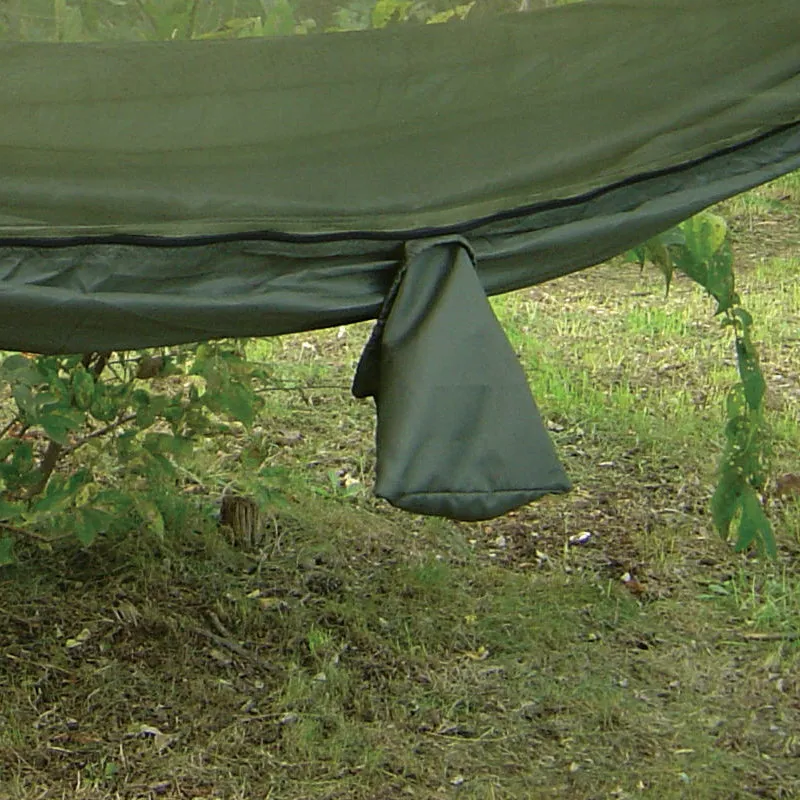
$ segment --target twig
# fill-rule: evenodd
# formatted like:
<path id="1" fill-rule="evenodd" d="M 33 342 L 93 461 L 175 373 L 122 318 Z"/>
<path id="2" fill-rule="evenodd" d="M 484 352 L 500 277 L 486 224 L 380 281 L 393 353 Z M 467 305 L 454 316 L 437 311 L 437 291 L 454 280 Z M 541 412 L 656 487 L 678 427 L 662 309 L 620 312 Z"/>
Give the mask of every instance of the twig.
<path id="1" fill-rule="evenodd" d="M 201 627 L 197 626 L 191 630 L 197 634 L 208 639 L 216 644 L 229 650 L 251 662 L 255 665 L 271 671 L 275 669 L 273 666 L 265 662 L 249 651 L 239 643 L 232 639 L 218 635 Z"/>
<path id="2" fill-rule="evenodd" d="M 14 416 L 9 423 L 0 430 L 0 438 L 4 438 L 14 426 L 20 421 L 18 416 Z"/>
<path id="3" fill-rule="evenodd" d="M 793 632 L 777 633 L 741 633 L 740 637 L 746 640 L 753 641 L 793 641 L 800 640 L 800 632 L 791 631 Z"/>
<path id="4" fill-rule="evenodd" d="M 188 20 L 185 35 L 186 40 L 194 38 L 199 4 L 199 0 L 193 0 L 193 1 Z"/>
<path id="5" fill-rule="evenodd" d="M 136 4 L 142 16 L 148 21 L 152 28 L 154 33 L 158 36 L 159 32 L 158 25 L 152 14 L 150 13 L 142 1 L 143 0 L 136 0 Z"/>
<path id="6" fill-rule="evenodd" d="M 18 615 L 4 607 L 0 605 L 0 615 L 10 619 L 18 623 L 23 624 L 31 628 L 35 627 L 35 621 L 29 618 Z"/>
<path id="7" fill-rule="evenodd" d="M 54 440 L 50 440 L 44 455 L 41 460 L 38 470 L 40 476 L 37 482 L 29 488 L 27 495 L 29 499 L 34 497 L 43 491 L 65 447 Z"/>
<path id="8" fill-rule="evenodd" d="M 41 493 L 45 488 L 60 458 L 64 455 L 68 448 L 64 445 L 51 439 L 38 467 L 39 479 L 27 490 L 27 498 L 32 498 Z M 113 351 L 105 352 L 90 352 L 83 355 L 81 361 L 82 365 L 96 380 L 105 368 Z"/>
<path id="9" fill-rule="evenodd" d="M 271 671 L 275 669 L 272 665 L 268 664 L 237 642 L 218 617 L 213 611 L 208 611 L 208 617 L 212 625 L 220 634 L 214 633 L 198 626 L 193 628 L 194 632 L 239 655 L 258 666 Z"/>
<path id="10" fill-rule="evenodd" d="M 219 634 L 226 638 L 233 639 L 232 635 L 223 624 L 216 613 L 212 611 L 208 611 L 208 617 L 212 624 Z"/>
<path id="11" fill-rule="evenodd" d="M 14 526 L 4 522 L 0 522 L 0 530 L 4 530 L 8 532 L 49 544 L 53 544 L 72 537 L 73 533 L 69 532 L 54 536 L 47 536 L 28 530 Z"/>
<path id="12" fill-rule="evenodd" d="M 267 386 L 258 387 L 254 390 L 256 394 L 279 391 L 296 392 L 300 393 L 303 398 L 306 399 L 305 392 L 311 390 L 325 390 L 346 391 L 350 391 L 350 385 L 342 384 L 299 384 L 297 385 Z"/>
<path id="13" fill-rule="evenodd" d="M 46 670 L 53 670 L 68 675 L 73 675 L 71 671 L 55 665 L 51 663 L 44 663 L 32 660 L 28 653 L 25 654 L 24 658 L 10 653 L 5 653 L 4 656 L 11 661 L 24 663 L 25 666 L 36 666 Z"/>
<path id="14" fill-rule="evenodd" d="M 50 538 L 34 532 L 30 531 L 2 522 L 0 522 L 0 530 L 4 530 L 15 534 L 48 543 L 52 541 Z"/>
<path id="15" fill-rule="evenodd" d="M 67 455 L 73 452 L 91 440 L 102 436 L 131 421 L 137 417 L 136 413 L 130 413 L 103 427 L 87 435 L 72 445 L 65 449 L 63 454 Z"/>

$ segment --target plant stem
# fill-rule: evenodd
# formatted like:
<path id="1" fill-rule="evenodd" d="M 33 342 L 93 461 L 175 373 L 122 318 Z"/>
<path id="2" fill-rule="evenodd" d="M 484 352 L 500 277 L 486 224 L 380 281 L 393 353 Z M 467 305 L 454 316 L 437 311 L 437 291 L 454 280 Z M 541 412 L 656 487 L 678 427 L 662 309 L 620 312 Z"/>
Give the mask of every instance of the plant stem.
<path id="1" fill-rule="evenodd" d="M 0 439 L 6 436 L 11 430 L 19 421 L 19 416 L 14 416 L 10 421 L 0 432 Z"/>
<path id="2" fill-rule="evenodd" d="M 70 454 L 91 440 L 100 437 L 133 420 L 136 419 L 136 413 L 130 413 L 103 427 L 88 434 L 84 437 L 65 449 L 65 455 Z"/>
<path id="3" fill-rule="evenodd" d="M 51 439 L 41 460 L 38 470 L 39 475 L 38 479 L 30 488 L 27 493 L 27 498 L 31 499 L 41 493 L 45 488 L 59 460 L 65 452 L 69 452 L 65 446 Z M 104 352 L 100 353 L 90 352 L 82 357 L 81 364 L 97 379 L 102 372 L 108 362 L 111 352 Z"/>

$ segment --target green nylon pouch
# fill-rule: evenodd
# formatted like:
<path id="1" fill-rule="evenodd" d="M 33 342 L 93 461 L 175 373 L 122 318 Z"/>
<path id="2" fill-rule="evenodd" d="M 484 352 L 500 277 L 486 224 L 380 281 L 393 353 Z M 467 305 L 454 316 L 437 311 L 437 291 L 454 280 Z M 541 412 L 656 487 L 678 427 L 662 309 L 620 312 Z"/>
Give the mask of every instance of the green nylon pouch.
<path id="1" fill-rule="evenodd" d="M 359 363 L 352 391 L 358 397 L 374 396 L 377 408 L 377 436 L 376 494 L 406 511 L 468 521 L 493 518 L 549 493 L 564 493 L 571 488 L 538 412 L 522 368 L 490 306 L 475 269 L 474 255 L 468 243 L 458 236 L 408 243 L 405 260 Z"/>

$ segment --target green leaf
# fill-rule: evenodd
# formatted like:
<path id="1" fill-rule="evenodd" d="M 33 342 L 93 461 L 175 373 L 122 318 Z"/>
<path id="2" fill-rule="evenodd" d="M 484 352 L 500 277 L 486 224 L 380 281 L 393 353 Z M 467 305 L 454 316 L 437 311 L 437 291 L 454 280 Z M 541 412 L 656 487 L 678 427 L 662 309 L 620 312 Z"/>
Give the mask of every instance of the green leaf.
<path id="1" fill-rule="evenodd" d="M 137 390 L 133 394 L 131 399 L 135 409 L 136 417 L 136 424 L 139 429 L 145 429 L 150 427 L 155 423 L 157 416 L 157 410 L 155 406 L 151 401 L 151 397 L 148 393 L 141 390 Z"/>
<path id="2" fill-rule="evenodd" d="M 35 361 L 25 356 L 15 354 L 5 359 L 0 366 L 0 380 L 13 384 L 23 383 L 32 386 L 40 384 L 43 379 Z"/>
<path id="3" fill-rule="evenodd" d="M 103 422 L 111 422 L 119 416 L 125 405 L 125 399 L 117 397 L 109 391 L 109 387 L 104 382 L 97 382 L 94 387 L 92 399 L 89 409 L 89 413 L 97 420 Z"/>
<path id="4" fill-rule="evenodd" d="M 23 383 L 16 383 L 12 389 L 12 396 L 18 408 L 20 415 L 27 423 L 32 424 L 36 421 L 37 407 L 34 394 L 30 386 Z"/>
<path id="5" fill-rule="evenodd" d="M 447 22 L 453 19 L 465 19 L 471 10 L 475 5 L 475 0 L 465 4 L 457 5 L 453 8 L 448 9 L 431 15 L 426 21 L 427 24 L 435 24 Z"/>
<path id="6" fill-rule="evenodd" d="M 17 445 L 14 450 L 10 466 L 13 471 L 19 475 L 29 472 L 34 468 L 34 457 L 33 447 L 30 442 L 17 440 Z"/>
<path id="7" fill-rule="evenodd" d="M 10 502 L 0 498 L 0 521 L 9 523 L 20 518 L 25 510 L 24 504 L 20 502 Z"/>
<path id="8" fill-rule="evenodd" d="M 729 310 L 739 299 L 735 292 L 733 266 L 733 256 L 729 245 L 725 243 L 708 259 L 705 288 L 714 297 L 718 305 L 715 313 L 719 314 Z"/>
<path id="9" fill-rule="evenodd" d="M 263 19 L 260 35 L 270 36 L 291 35 L 295 33 L 295 21 L 294 14 L 291 4 L 285 0 L 274 0 L 274 2 L 270 3 Z"/>
<path id="10" fill-rule="evenodd" d="M 14 539 L 9 536 L 0 537 L 0 567 L 12 565 L 17 562 L 14 555 Z"/>
<path id="11" fill-rule="evenodd" d="M 94 398 L 95 382 L 94 376 L 81 365 L 74 370 L 72 377 L 72 388 L 75 404 L 79 410 L 90 410 Z"/>
<path id="12" fill-rule="evenodd" d="M 624 253 L 622 257 L 625 263 L 635 263 L 643 268 L 647 260 L 647 247 L 645 243 Z"/>
<path id="13" fill-rule="evenodd" d="M 133 501 L 131 495 L 118 489 L 101 489 L 94 497 L 92 503 L 92 507 L 103 511 L 113 517 L 118 517 L 125 514 L 129 511 Z"/>
<path id="14" fill-rule="evenodd" d="M 73 519 L 73 529 L 77 539 L 85 546 L 90 546 L 99 534 L 107 528 L 111 520 L 111 515 L 101 509 L 89 507 L 82 507 L 77 510 Z"/>
<path id="15" fill-rule="evenodd" d="M 35 499 L 30 508 L 30 512 L 34 514 L 51 514 L 61 512 L 70 507 L 83 486 L 91 480 L 91 475 L 88 470 L 83 469 L 68 478 L 62 475 L 53 475 L 48 482 L 42 494 Z"/>
<path id="16" fill-rule="evenodd" d="M 157 453 L 148 453 L 148 458 L 145 465 L 145 471 L 149 478 L 153 480 L 173 480 L 177 474 L 176 468 L 173 462 L 163 454 Z"/>
<path id="17" fill-rule="evenodd" d="M 249 388 L 238 382 L 231 382 L 216 394 L 214 398 L 216 410 L 222 410 L 226 412 L 249 427 L 252 425 L 255 415 L 256 396 Z"/>
<path id="18" fill-rule="evenodd" d="M 144 436 L 143 443 L 144 448 L 154 455 L 170 455 L 180 458 L 191 455 L 193 448 L 191 440 L 182 437 L 164 433 L 149 433 Z"/>
<path id="19" fill-rule="evenodd" d="M 0 440 L 0 462 L 4 461 L 8 456 L 14 452 L 18 444 L 18 440 L 12 438 Z"/>
<path id="20" fill-rule="evenodd" d="M 745 309 L 741 307 L 734 308 L 731 313 L 738 321 L 742 327 L 743 331 L 743 335 L 749 335 L 749 332 L 753 324 L 753 319 L 750 313 Z"/>
<path id="21" fill-rule="evenodd" d="M 735 386 L 728 394 L 726 398 L 726 413 L 729 420 L 733 421 L 742 418 L 746 418 L 747 410 L 746 398 L 743 391 L 743 387 L 739 386 Z"/>
<path id="22" fill-rule="evenodd" d="M 141 495 L 137 495 L 134 500 L 134 505 L 137 513 L 142 519 L 158 536 L 163 537 L 165 530 L 165 525 L 163 517 L 158 507 L 153 501 L 146 497 Z"/>
<path id="23" fill-rule="evenodd" d="M 723 470 L 718 480 L 717 485 L 711 499 L 711 511 L 714 524 L 720 536 L 724 539 L 728 538 L 732 522 L 739 508 L 742 489 L 742 481 L 740 476 L 734 469 Z"/>
<path id="24" fill-rule="evenodd" d="M 697 264 L 709 262 L 725 241 L 727 237 L 728 229 L 725 219 L 710 212 L 701 212 L 687 220 L 679 226 L 685 237 L 685 246 Z"/>
<path id="25" fill-rule="evenodd" d="M 371 12 L 371 20 L 373 28 L 380 28 L 384 27 L 393 21 L 401 22 L 408 19 L 408 15 L 413 3 L 406 0 L 378 0 Z"/>
<path id="26" fill-rule="evenodd" d="M 40 416 L 36 422 L 42 427 L 49 438 L 60 444 L 65 445 L 69 444 L 69 434 L 82 426 L 85 422 L 85 412 L 63 408 L 55 408 L 47 413 Z"/>
<path id="27" fill-rule="evenodd" d="M 668 248 L 660 240 L 656 239 L 651 244 L 648 249 L 648 254 L 650 259 L 660 270 L 664 276 L 666 285 L 666 293 L 668 296 L 674 272 L 674 264 Z"/>
<path id="28" fill-rule="evenodd" d="M 673 255 L 673 260 L 676 267 L 688 277 L 704 288 L 707 288 L 708 278 L 708 271 L 707 264 L 701 261 L 697 261 L 690 251 L 685 248 L 678 248 Z"/>
<path id="29" fill-rule="evenodd" d="M 766 389 L 766 383 L 760 368 L 756 351 L 752 343 L 746 335 L 736 338 L 736 348 L 738 367 L 741 378 L 745 396 L 748 406 L 755 411 L 760 409 Z"/>
<path id="30" fill-rule="evenodd" d="M 735 548 L 737 552 L 742 552 L 754 544 L 760 550 L 765 552 L 772 558 L 777 557 L 777 547 L 771 525 L 765 513 L 762 505 L 758 497 L 753 490 L 748 487 L 742 495 L 741 509 L 742 513 Z"/>

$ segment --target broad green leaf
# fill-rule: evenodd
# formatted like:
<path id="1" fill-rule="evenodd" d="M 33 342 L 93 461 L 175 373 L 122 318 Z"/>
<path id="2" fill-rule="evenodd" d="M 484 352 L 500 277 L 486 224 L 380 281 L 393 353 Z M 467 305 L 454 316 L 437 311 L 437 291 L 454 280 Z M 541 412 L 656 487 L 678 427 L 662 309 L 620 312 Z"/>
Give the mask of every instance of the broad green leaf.
<path id="1" fill-rule="evenodd" d="M 36 498 L 29 509 L 32 514 L 51 514 L 63 511 L 70 507 L 82 488 L 92 478 L 88 470 L 82 470 L 67 478 L 62 475 L 52 475 L 41 495 Z"/>
<path id="2" fill-rule="evenodd" d="M 0 537 L 0 567 L 12 565 L 17 562 L 14 556 L 14 541 L 12 537 L 8 536 Z"/>
<path id="3" fill-rule="evenodd" d="M 472 2 L 465 4 L 458 5 L 454 7 L 431 15 L 426 21 L 429 24 L 435 24 L 447 22 L 453 19 L 465 19 L 475 4 L 475 0 Z"/>
<path id="4" fill-rule="evenodd" d="M 85 546 L 90 546 L 94 541 L 99 533 L 107 529 L 111 521 L 111 515 L 100 509 L 89 507 L 83 507 L 78 509 L 73 519 L 73 529 L 78 540 Z"/>
<path id="5" fill-rule="evenodd" d="M 12 396 L 18 408 L 21 417 L 29 424 L 36 423 L 37 407 L 34 394 L 30 386 L 26 384 L 16 383 L 12 389 Z"/>
<path id="6" fill-rule="evenodd" d="M 145 465 L 145 471 L 149 478 L 153 480 L 173 480 L 177 474 L 176 468 L 172 461 L 164 455 L 160 453 L 151 453 L 145 450 L 147 457 Z"/>
<path id="7" fill-rule="evenodd" d="M 162 513 L 155 503 L 150 499 L 142 495 L 137 495 L 134 500 L 134 506 L 136 511 L 145 523 L 159 536 L 163 536 L 165 532 L 165 525 Z"/>
<path id="8" fill-rule="evenodd" d="M 252 391 L 240 383 L 230 383 L 217 393 L 213 399 L 217 410 L 223 410 L 250 428 L 254 420 L 256 397 Z"/>
<path id="9" fill-rule="evenodd" d="M 371 17 L 372 26 L 375 28 L 381 28 L 386 26 L 392 21 L 402 22 L 408 20 L 408 15 L 413 3 L 408 0 L 378 0 L 372 10 Z"/>
<path id="10" fill-rule="evenodd" d="M 685 246 L 686 242 L 686 237 L 684 232 L 680 226 L 676 226 L 658 235 L 656 238 L 659 242 L 665 246 L 671 247 L 676 246 Z"/>
<path id="11" fill-rule="evenodd" d="M 18 440 L 12 438 L 0 440 L 0 462 L 4 461 L 9 455 L 13 453 L 17 446 Z"/>
<path id="12" fill-rule="evenodd" d="M 95 384 L 95 380 L 92 374 L 87 371 L 82 365 L 73 370 L 72 379 L 72 386 L 73 394 L 77 408 L 83 410 L 90 410 L 94 398 Z"/>
<path id="13" fill-rule="evenodd" d="M 174 400 L 165 407 L 162 413 L 163 418 L 170 423 L 174 430 L 178 428 L 179 424 L 186 418 L 188 409 L 182 404 L 180 400 Z"/>
<path id="14" fill-rule="evenodd" d="M 97 381 L 94 385 L 92 400 L 88 410 L 92 417 L 99 421 L 106 422 L 111 422 L 119 417 L 127 408 L 129 399 L 127 388 L 114 386 L 102 381 Z"/>
<path id="15" fill-rule="evenodd" d="M 734 304 L 738 303 L 739 299 L 735 292 L 732 252 L 728 244 L 724 243 L 707 261 L 706 283 L 705 288 L 717 301 L 717 314 L 730 310 Z"/>
<path id="16" fill-rule="evenodd" d="M 715 527 L 722 538 L 727 540 L 731 524 L 739 508 L 742 489 L 742 482 L 740 476 L 733 470 L 724 470 L 720 476 L 716 487 L 711 499 L 711 509 L 712 517 Z"/>
<path id="17" fill-rule="evenodd" d="M 749 488 L 743 493 L 741 505 L 742 513 L 735 548 L 737 552 L 742 552 L 753 544 L 773 558 L 777 557 L 777 547 L 771 525 L 763 509 L 761 502 L 753 490 Z"/>
<path id="18" fill-rule="evenodd" d="M 103 489 L 96 493 L 92 502 L 92 507 L 100 510 L 112 516 L 119 516 L 125 514 L 130 508 L 133 501 L 131 496 L 127 493 L 117 489 Z"/>
<path id="19" fill-rule="evenodd" d="M 267 36 L 293 35 L 295 31 L 295 19 L 292 7 L 287 0 L 275 0 L 268 5 L 264 4 L 266 9 L 261 28 L 260 35 Z"/>
<path id="20" fill-rule="evenodd" d="M 746 309 L 739 307 L 732 310 L 732 315 L 738 320 L 742 327 L 745 334 L 748 334 L 753 324 L 753 319 L 751 314 Z"/>
<path id="21" fill-rule="evenodd" d="M 35 499 L 31 505 L 29 510 L 32 515 L 51 514 L 65 510 L 69 506 L 73 496 L 70 492 L 69 488 L 61 475 L 53 475 L 50 479 L 43 493 Z"/>
<path id="22" fill-rule="evenodd" d="M 25 473 L 31 470 L 34 465 L 34 453 L 32 444 L 27 441 L 22 441 L 18 440 L 17 445 L 14 450 L 10 466 L 12 470 L 19 474 Z"/>
<path id="23" fill-rule="evenodd" d="M 164 416 L 165 413 L 175 402 L 168 396 L 156 394 L 152 394 L 144 390 L 135 390 L 131 396 L 131 402 L 136 412 L 136 424 L 141 430 L 151 427 L 159 417 Z"/>
<path id="24" fill-rule="evenodd" d="M 655 239 L 648 244 L 647 251 L 648 257 L 652 262 L 664 275 L 666 287 L 666 294 L 670 294 L 669 293 L 674 271 L 674 264 L 669 249 L 659 239 Z"/>
<path id="25" fill-rule="evenodd" d="M 724 218 L 710 212 L 700 212 L 679 226 L 685 237 L 685 245 L 697 263 L 709 262 L 712 257 L 718 250 L 726 239 L 728 230 L 727 224 Z"/>
<path id="26" fill-rule="evenodd" d="M 23 383 L 29 385 L 36 385 L 42 382 L 43 377 L 34 360 L 26 356 L 15 354 L 5 359 L 0 366 L 0 380 L 15 384 Z"/>
<path id="27" fill-rule="evenodd" d="M 143 440 L 143 446 L 151 453 L 155 455 L 172 455 L 179 458 L 188 456 L 192 453 L 193 447 L 191 440 L 182 437 L 164 433 L 147 433 Z"/>
<path id="28" fill-rule="evenodd" d="M 20 502 L 10 502 L 0 498 L 0 520 L 7 522 L 18 519 L 25 510 L 24 504 Z"/>
<path id="29" fill-rule="evenodd" d="M 754 411 L 760 409 L 766 389 L 766 383 L 762 373 L 760 367 L 755 349 L 748 337 L 741 336 L 736 338 L 736 347 L 738 367 L 741 378 L 745 396 L 748 406 Z"/>
<path id="30" fill-rule="evenodd" d="M 706 262 L 698 261 L 692 253 L 685 247 L 679 247 L 674 250 L 673 255 L 673 262 L 676 267 L 688 277 L 704 288 L 707 288 L 708 278 L 708 270 Z"/>
<path id="31" fill-rule="evenodd" d="M 41 415 L 36 421 L 42 427 L 49 438 L 60 444 L 65 445 L 69 444 L 69 434 L 78 429 L 85 423 L 85 414 L 77 410 L 58 408 Z"/>
<path id="32" fill-rule="evenodd" d="M 622 257 L 625 263 L 634 263 L 639 264 L 640 267 L 644 267 L 647 260 L 647 245 L 643 244 L 624 253 Z"/>
<path id="33" fill-rule="evenodd" d="M 745 395 L 741 386 L 736 386 L 730 391 L 726 397 L 726 412 L 729 420 L 734 420 L 738 418 L 746 416 L 747 406 Z"/>

